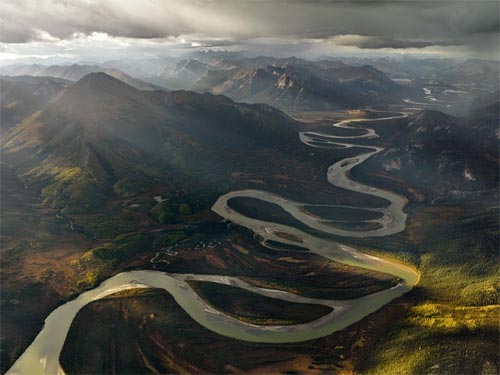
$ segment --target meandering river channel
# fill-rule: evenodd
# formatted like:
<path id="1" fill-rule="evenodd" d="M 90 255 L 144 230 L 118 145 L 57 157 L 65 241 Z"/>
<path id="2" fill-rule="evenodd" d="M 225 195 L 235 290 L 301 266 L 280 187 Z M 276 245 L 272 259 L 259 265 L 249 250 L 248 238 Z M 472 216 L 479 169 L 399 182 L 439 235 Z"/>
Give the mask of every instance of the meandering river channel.
<path id="1" fill-rule="evenodd" d="M 282 291 L 255 287 L 237 278 L 220 275 L 170 274 L 159 271 L 131 271 L 118 274 L 106 280 L 97 287 L 84 293 L 54 310 L 47 318 L 43 328 L 35 339 L 6 374 L 51 374 L 64 373 L 59 365 L 59 356 L 72 322 L 79 310 L 89 303 L 120 291 L 135 288 L 162 288 L 169 292 L 177 302 L 194 320 L 208 329 L 225 336 L 248 341 L 274 343 L 296 342 L 318 338 L 342 329 L 358 321 L 409 290 L 418 282 L 419 274 L 412 268 L 397 262 L 368 255 L 348 246 L 323 238 L 319 238 L 290 226 L 250 218 L 229 207 L 228 202 L 231 198 L 244 197 L 260 199 L 277 205 L 309 227 L 323 232 L 345 237 L 375 237 L 392 235 L 405 229 L 406 215 L 403 210 L 407 202 L 406 198 L 392 192 L 372 187 L 350 179 L 349 171 L 373 155 L 382 151 L 382 147 L 359 145 L 350 142 L 359 138 L 371 139 L 378 136 L 375 131 L 361 125 L 367 122 L 382 121 L 406 117 L 405 112 L 393 117 L 346 120 L 336 123 L 334 127 L 363 129 L 364 134 L 356 136 L 335 136 L 312 132 L 299 133 L 300 141 L 312 147 L 363 148 L 368 151 L 354 157 L 346 158 L 334 164 L 328 169 L 327 178 L 330 183 L 336 186 L 387 200 L 388 204 L 382 207 L 366 209 L 381 214 L 379 218 L 364 221 L 375 224 L 375 229 L 361 230 L 351 230 L 338 227 L 304 211 L 304 203 L 292 201 L 275 194 L 258 190 L 233 191 L 220 197 L 211 209 L 224 218 L 249 229 L 262 237 L 263 241 L 270 240 L 296 245 L 292 238 L 301 238 L 300 245 L 321 256 L 341 263 L 394 275 L 400 279 L 400 283 L 393 288 L 351 300 L 329 300 L 308 298 Z M 255 325 L 235 319 L 208 305 L 188 284 L 187 280 L 209 281 L 236 286 L 270 297 L 294 302 L 322 304 L 333 308 L 332 312 L 309 323 L 281 326 L 269 326 Z M 347 206 L 327 205 L 333 209 Z M 291 235 L 284 239 L 282 233 Z"/>

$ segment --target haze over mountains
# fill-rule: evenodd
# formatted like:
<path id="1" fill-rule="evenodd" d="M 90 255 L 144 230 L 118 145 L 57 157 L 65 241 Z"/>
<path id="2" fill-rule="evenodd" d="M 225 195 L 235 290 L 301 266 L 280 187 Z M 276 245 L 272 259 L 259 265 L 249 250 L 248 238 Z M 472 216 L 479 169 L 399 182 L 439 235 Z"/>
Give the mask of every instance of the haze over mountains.
<path id="1" fill-rule="evenodd" d="M 85 75 L 96 72 L 104 72 L 111 76 L 121 80 L 130 85 L 139 89 L 148 90 L 153 90 L 161 88 L 159 87 L 132 77 L 116 69 L 98 66 L 99 65 L 84 65 L 80 64 L 64 65 L 56 65 L 48 66 L 35 64 L 33 65 L 17 65 L 2 67 L 0 71 L 3 75 L 18 76 L 23 75 L 27 76 L 44 77 L 52 77 L 64 79 L 70 81 L 77 81 L 84 77 Z"/>
<path id="2" fill-rule="evenodd" d="M 441 71 L 439 77 L 445 82 L 453 84 L 457 84 L 478 85 L 487 88 L 498 89 L 498 81 L 500 78 L 500 67 L 498 62 L 494 61 L 490 61 L 471 59 L 459 64 L 451 66 Z"/>
<path id="3" fill-rule="evenodd" d="M 262 102 L 287 110 L 319 110 L 344 108 L 372 104 L 375 100 L 378 104 L 401 103 L 401 98 L 412 98 L 418 102 L 423 96 L 422 88 L 436 82 L 450 92 L 459 91 L 462 85 L 474 88 L 474 84 L 495 89 L 494 83 L 499 78 L 498 64 L 490 61 L 470 60 L 463 62 L 443 59 L 403 60 L 346 58 L 341 60 L 326 59 L 317 61 L 309 61 L 293 57 L 289 58 L 259 57 L 252 58 L 220 57 L 212 54 L 198 59 L 163 59 L 112 61 L 99 65 L 14 65 L 1 67 L 4 75 L 26 75 L 52 77 L 75 81 L 92 72 L 104 72 L 140 90 L 182 89 L 226 95 L 234 100 L 253 103 Z M 402 78 L 407 81 L 401 83 Z"/>
<path id="4" fill-rule="evenodd" d="M 183 91 L 170 92 L 158 91 L 140 91 L 104 73 L 90 73 L 76 83 L 65 88 L 57 98 L 40 111 L 38 105 L 32 108 L 33 112 L 9 131 L 3 134 L 2 141 L 4 159 L 15 165 L 31 182 L 42 184 L 44 197 L 55 207 L 63 208 L 69 204 L 82 208 L 94 207 L 102 201 L 109 190 L 119 180 L 133 176 L 140 178 L 164 178 L 173 168 L 184 166 L 189 170 L 202 170 L 209 167 L 213 173 L 226 168 L 224 163 L 236 154 L 244 153 L 254 148 L 282 142 L 296 133 L 297 124 L 283 113 L 264 104 L 252 105 L 235 103 L 226 97 Z"/>
<path id="5" fill-rule="evenodd" d="M 207 93 L 203 94 L 187 91 L 168 92 L 112 68 L 102 68 L 96 65 L 44 66 L 24 66 L 6 67 L 6 71 L 23 75 L 3 78 L 2 102 L 3 130 L 2 143 L 5 159 L 15 164 L 27 178 L 43 186 L 44 198 L 54 206 L 62 208 L 69 204 L 91 206 L 104 199 L 108 191 L 131 172 L 138 178 L 160 178 L 165 172 L 182 166 L 189 170 L 203 170 L 206 166 L 226 173 L 228 155 L 283 142 L 287 138 L 296 138 L 297 123 L 281 112 L 266 105 L 237 104 L 228 98 L 243 102 L 262 102 L 287 110 L 327 110 L 375 104 L 405 104 L 401 99 L 408 96 L 421 101 L 423 94 L 419 85 L 412 87 L 399 85 L 382 72 L 369 65 L 352 66 L 340 61 L 321 60 L 314 62 L 293 58 L 282 59 L 263 57 L 233 61 L 211 57 L 210 64 L 190 59 L 167 64 L 157 78 L 163 86 L 182 87 Z M 426 175 L 433 175 L 439 188 L 430 192 L 434 197 L 452 189 L 460 189 L 483 184 L 491 186 L 498 178 L 489 164 L 498 159 L 498 152 L 490 141 L 486 153 L 472 151 L 461 156 L 461 148 L 475 149 L 475 145 L 462 143 L 472 140 L 491 140 L 495 135 L 498 113 L 494 94 L 487 109 L 474 111 L 467 120 L 453 118 L 436 111 L 426 111 L 415 116 L 406 127 L 394 130 L 391 147 L 368 163 L 373 168 L 396 174 L 418 167 L 418 172 L 404 177 L 418 185 Z M 469 61 L 443 70 L 440 63 L 436 69 L 449 82 L 456 82 L 452 72 L 461 71 L 462 81 L 492 79 L 497 73 L 492 64 L 481 61 Z"/>

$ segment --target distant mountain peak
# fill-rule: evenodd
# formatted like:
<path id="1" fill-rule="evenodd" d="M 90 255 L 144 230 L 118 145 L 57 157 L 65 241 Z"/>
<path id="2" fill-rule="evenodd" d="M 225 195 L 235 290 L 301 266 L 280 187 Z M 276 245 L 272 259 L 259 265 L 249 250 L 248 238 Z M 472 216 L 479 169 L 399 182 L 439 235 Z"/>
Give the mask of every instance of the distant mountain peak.
<path id="1" fill-rule="evenodd" d="M 97 97 L 108 94 L 115 95 L 126 96 L 126 93 L 135 93 L 139 90 L 108 74 L 101 72 L 96 72 L 88 74 L 72 85 L 67 88 L 65 95 L 83 94 L 88 95 L 93 97 Z"/>
<path id="2" fill-rule="evenodd" d="M 127 86 L 129 86 L 119 80 L 106 73 L 102 72 L 93 72 L 88 74 L 83 77 L 76 83 L 77 85 L 90 84 L 103 84 L 101 83 L 110 84 L 121 84 Z"/>
<path id="3" fill-rule="evenodd" d="M 130 108 L 131 111 L 146 106 L 147 101 L 141 91 L 103 72 L 96 72 L 88 74 L 75 83 L 67 87 L 61 94 L 47 109 L 46 114 L 55 114 L 62 115 L 67 118 L 76 119 L 86 124 L 90 124 L 94 126 L 105 123 L 109 119 L 113 118 L 125 108 Z"/>

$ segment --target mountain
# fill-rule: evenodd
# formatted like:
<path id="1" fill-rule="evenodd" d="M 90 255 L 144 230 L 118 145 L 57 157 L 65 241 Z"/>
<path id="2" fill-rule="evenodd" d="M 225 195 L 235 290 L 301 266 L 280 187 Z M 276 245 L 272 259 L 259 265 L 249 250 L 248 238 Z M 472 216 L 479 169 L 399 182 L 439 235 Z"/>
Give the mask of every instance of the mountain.
<path id="1" fill-rule="evenodd" d="M 498 143 L 500 139 L 500 131 L 499 122 L 500 117 L 499 113 L 500 109 L 500 94 L 498 91 L 492 94 L 485 95 L 478 97 L 474 108 L 470 111 L 466 117 L 467 124 L 477 132 L 477 135 L 472 134 L 474 142 L 482 147 L 489 149 L 494 149 L 498 147 Z"/>
<path id="2" fill-rule="evenodd" d="M 5 67 L 5 71 L 10 75 L 16 76 L 20 75 L 39 76 L 43 76 L 60 78 L 71 81 L 78 81 L 86 75 L 91 73 L 100 72 L 104 72 L 132 86 L 142 90 L 152 90 L 163 89 L 160 87 L 140 80 L 130 76 L 119 70 L 114 68 L 103 67 L 96 65 L 82 65 L 78 64 L 68 65 L 56 65 L 48 66 L 33 64 L 35 65 L 16 65 Z"/>
<path id="3" fill-rule="evenodd" d="M 244 154 L 261 147 L 276 145 L 288 137 L 296 136 L 297 123 L 281 112 L 266 105 L 253 105 L 236 103 L 226 97 L 183 91 L 168 92 L 138 90 L 104 73 L 91 73 L 64 90 L 58 98 L 41 111 L 28 117 L 2 136 L 3 158 L 17 168 L 31 184 L 37 184 L 43 187 L 43 198 L 54 207 L 72 209 L 89 209 L 101 205 L 111 193 L 113 185 L 124 179 L 166 179 L 173 170 L 181 169 L 184 174 L 209 170 L 213 173 L 225 173 L 232 159 L 244 158 Z"/>
<path id="4" fill-rule="evenodd" d="M 164 87 L 153 84 L 130 76 L 119 70 L 110 68 L 103 68 L 98 72 L 102 72 L 122 81 L 127 84 L 140 90 L 166 90 Z"/>
<path id="5" fill-rule="evenodd" d="M 498 89 L 498 82 L 500 78 L 500 67 L 498 61 L 494 61 L 474 59 L 470 59 L 466 61 L 443 70 L 439 73 L 438 77 L 443 81 L 447 83 L 456 84 L 474 85 L 477 86 Z"/>
<path id="6" fill-rule="evenodd" d="M 358 173 L 366 176 L 377 175 L 372 181 L 386 179 L 384 184 L 396 186 L 403 181 L 405 186 L 422 193 L 430 200 L 442 202 L 454 202 L 472 196 L 477 196 L 484 191 L 496 190 L 499 182 L 499 155 L 498 142 L 500 135 L 498 127 L 500 121 L 499 106 L 498 100 L 473 111 L 466 117 L 453 117 L 438 111 L 426 110 L 411 116 L 404 122 L 390 128 L 378 130 L 386 137 L 386 150 L 367 160 Z"/>
<path id="7" fill-rule="evenodd" d="M 342 63 L 322 61 L 318 62 L 303 62 L 297 58 L 297 61 L 281 66 L 270 65 L 264 68 L 258 68 L 250 70 L 239 69 L 225 81 L 211 89 L 213 93 L 226 95 L 237 100 L 252 102 L 263 102 L 281 108 L 295 110 L 323 110 L 334 109 L 378 103 L 399 102 L 401 96 L 409 90 L 396 84 L 383 73 L 370 66 L 352 67 Z"/>
<path id="8" fill-rule="evenodd" d="M 331 58 L 325 57 L 329 59 L 339 60 L 349 65 L 355 66 L 370 65 L 383 72 L 392 79 L 411 79 L 434 78 L 438 72 L 457 64 L 458 60 L 447 58 L 433 58 L 411 59 L 404 58 L 402 59 L 398 59 L 382 57 L 366 58 L 351 57 Z"/>
<path id="9" fill-rule="evenodd" d="M 2 132 L 28 116 L 40 110 L 46 106 L 58 96 L 71 82 L 66 80 L 48 77 L 42 77 L 20 76 L 16 77 L 0 76 L 0 112 L 1 116 L 0 129 Z"/>
<path id="10" fill-rule="evenodd" d="M 172 78 L 176 78 L 180 80 L 189 80 L 194 79 L 208 70 L 210 70 L 213 68 L 209 65 L 195 60 L 189 59 L 191 60 L 183 60 L 179 62 L 174 66 L 172 68 L 168 73 Z"/>
<path id="11" fill-rule="evenodd" d="M 169 65 L 164 69 L 159 78 L 164 85 L 176 89 L 193 89 L 196 85 L 196 81 L 216 70 L 210 65 L 201 62 L 197 60 L 189 59 L 191 60 L 182 60 L 174 65 Z"/>
<path id="12" fill-rule="evenodd" d="M 111 60 L 101 63 L 100 66 L 104 68 L 111 68 L 119 70 L 129 75 L 149 82 L 151 78 L 159 77 L 163 73 L 167 66 L 173 66 L 177 61 L 176 59 L 167 57 L 161 58 L 128 58 L 117 60 Z"/>

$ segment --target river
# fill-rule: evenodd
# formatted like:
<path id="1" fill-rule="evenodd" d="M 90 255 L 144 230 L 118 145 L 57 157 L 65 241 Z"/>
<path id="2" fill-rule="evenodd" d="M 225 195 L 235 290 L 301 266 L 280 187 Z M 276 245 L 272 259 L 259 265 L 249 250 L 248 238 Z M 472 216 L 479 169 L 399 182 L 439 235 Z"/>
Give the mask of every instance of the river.
<path id="1" fill-rule="evenodd" d="M 356 136 L 336 136 L 310 132 L 299 133 L 300 141 L 312 147 L 362 147 L 368 151 L 354 157 L 346 158 L 330 166 L 327 173 L 328 182 L 338 187 L 385 199 L 389 203 L 383 207 L 366 209 L 382 213 L 380 218 L 364 221 L 375 223 L 378 227 L 363 231 L 339 228 L 303 211 L 303 207 L 310 204 L 296 202 L 266 191 L 254 190 L 233 191 L 220 197 L 211 209 L 224 218 L 249 229 L 261 236 L 264 242 L 269 240 L 298 245 L 292 238 L 300 238 L 300 245 L 321 256 L 341 263 L 394 275 L 400 279 L 399 285 L 389 289 L 351 300 L 329 300 L 309 298 L 282 291 L 256 287 L 234 277 L 218 275 L 172 274 L 159 271 L 131 271 L 118 274 L 106 280 L 95 288 L 84 293 L 54 310 L 47 318 L 43 328 L 35 339 L 6 374 L 51 374 L 64 373 L 59 365 L 59 356 L 72 322 L 79 310 L 89 303 L 120 291 L 135 288 L 161 288 L 169 292 L 180 306 L 197 322 L 212 331 L 230 337 L 251 342 L 283 343 L 303 341 L 318 338 L 342 329 L 354 323 L 410 290 L 419 281 L 419 274 L 412 267 L 393 261 L 372 256 L 331 240 L 317 237 L 290 226 L 250 218 L 229 207 L 228 202 L 231 198 L 244 197 L 260 199 L 277 205 L 308 226 L 326 233 L 348 237 L 377 237 L 391 235 L 404 230 L 407 217 L 403 210 L 407 202 L 406 198 L 395 193 L 366 185 L 349 178 L 349 171 L 373 155 L 382 151 L 382 147 L 359 145 L 350 142 L 358 138 L 377 138 L 376 132 L 372 129 L 352 124 L 379 121 L 385 121 L 407 117 L 406 112 L 399 115 L 375 119 L 351 119 L 335 123 L 333 127 L 362 129 L 364 134 Z M 246 323 L 226 315 L 207 304 L 188 284 L 187 280 L 211 281 L 240 287 L 266 296 L 294 302 L 322 304 L 334 308 L 332 312 L 314 321 L 302 324 L 279 326 L 265 326 Z M 327 205 L 333 209 L 347 206 Z M 287 239 L 283 238 L 282 233 L 290 234 Z"/>

